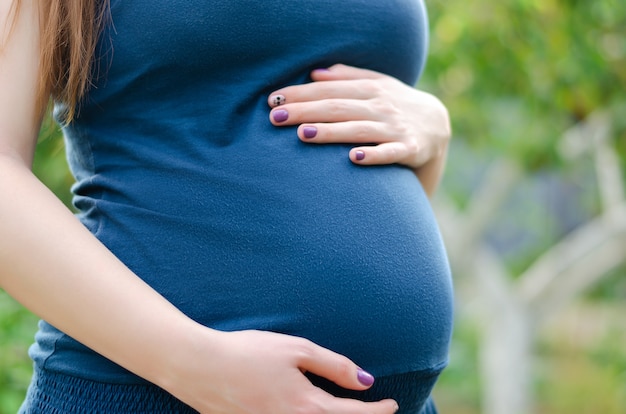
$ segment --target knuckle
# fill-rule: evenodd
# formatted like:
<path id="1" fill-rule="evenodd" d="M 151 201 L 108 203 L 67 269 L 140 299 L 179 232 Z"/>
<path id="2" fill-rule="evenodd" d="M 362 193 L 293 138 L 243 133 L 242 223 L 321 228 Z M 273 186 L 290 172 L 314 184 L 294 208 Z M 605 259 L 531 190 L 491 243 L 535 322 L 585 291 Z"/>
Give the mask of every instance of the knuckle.
<path id="1" fill-rule="evenodd" d="M 386 100 L 379 98 L 375 98 L 370 100 L 372 108 L 372 109 L 375 113 L 379 114 L 383 114 L 383 115 L 389 110 L 388 105 Z"/>
<path id="2" fill-rule="evenodd" d="M 420 150 L 420 147 L 415 140 L 411 140 L 405 143 L 404 144 L 404 145 L 406 149 L 407 155 L 413 155 L 417 154 Z"/>
<path id="3" fill-rule="evenodd" d="M 323 129 L 318 128 L 318 132 L 315 138 L 315 142 L 318 143 L 326 143 L 333 142 L 338 139 L 339 135 L 335 130 L 335 129 L 331 127 L 327 127 Z M 308 142 L 311 140 L 305 140 Z"/>
<path id="4" fill-rule="evenodd" d="M 393 147 L 389 149 L 388 150 L 384 161 L 391 162 L 399 160 L 400 156 L 399 155 L 399 151 L 397 147 Z"/>
<path id="5" fill-rule="evenodd" d="M 384 83 L 379 80 L 376 81 L 372 80 L 364 80 L 362 87 L 370 96 L 375 97 L 380 97 L 385 96 L 387 91 L 385 87 Z"/>
<path id="6" fill-rule="evenodd" d="M 394 123 L 392 130 L 393 132 L 393 136 L 399 138 L 395 141 L 401 142 L 407 144 L 415 141 L 414 136 L 415 134 L 412 126 L 409 122 L 403 121 L 398 120 L 398 121 Z"/>
<path id="7" fill-rule="evenodd" d="M 401 110 L 394 105 L 388 100 L 384 98 L 378 98 L 372 100 L 372 108 L 375 112 L 381 116 L 388 122 L 393 123 L 397 123 L 396 119 L 400 119 L 401 114 Z"/>
<path id="8" fill-rule="evenodd" d="M 371 141 L 372 137 L 372 130 L 369 125 L 365 124 L 356 124 L 353 131 L 352 135 L 357 141 L 362 142 L 367 142 Z"/>
<path id="9" fill-rule="evenodd" d="M 334 100 L 329 100 L 326 105 L 329 111 L 336 116 L 338 116 L 342 117 L 347 111 L 347 103 L 341 100 L 332 99 Z"/>
<path id="10" fill-rule="evenodd" d="M 336 370 L 338 377 L 347 377 L 351 375 L 352 369 L 352 364 L 349 360 L 341 358 L 336 363 Z"/>
<path id="11" fill-rule="evenodd" d="M 316 354 L 315 349 L 315 345 L 307 339 L 301 338 L 295 338 L 294 343 L 292 346 L 292 349 L 297 359 L 301 361 L 310 360 L 314 358 Z"/>
<path id="12" fill-rule="evenodd" d="M 383 163 L 390 163 L 399 162 L 401 155 L 401 153 L 398 147 L 394 145 L 395 146 L 388 146 L 379 152 L 379 157 L 378 162 Z"/>

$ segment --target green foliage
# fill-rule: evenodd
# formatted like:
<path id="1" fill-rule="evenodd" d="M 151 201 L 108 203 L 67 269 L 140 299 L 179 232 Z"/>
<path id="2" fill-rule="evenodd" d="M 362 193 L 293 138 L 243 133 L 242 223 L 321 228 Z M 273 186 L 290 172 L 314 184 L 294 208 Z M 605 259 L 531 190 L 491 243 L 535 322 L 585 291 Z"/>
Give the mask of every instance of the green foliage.
<path id="1" fill-rule="evenodd" d="M 69 207 L 71 203 L 71 194 L 69 190 L 73 180 L 68 168 L 65 156 L 65 150 L 63 138 L 59 126 L 49 118 L 43 122 L 40 134 L 37 148 L 34 159 L 33 173 Z"/>
<path id="2" fill-rule="evenodd" d="M 626 265 L 625 265 L 612 271 L 609 276 L 605 278 L 590 290 L 587 296 L 591 300 L 597 302 L 611 302 L 619 304 L 624 303 L 626 296 L 626 276 Z"/>
<path id="3" fill-rule="evenodd" d="M 476 146 L 487 147 L 521 161 L 530 169 L 558 166 L 560 162 L 555 145 L 565 129 L 598 109 L 608 110 L 619 122 L 614 126 L 620 152 L 625 157 L 626 125 L 623 119 L 626 92 L 626 41 L 623 36 L 626 25 L 626 3 L 618 0 L 595 2 L 552 0 L 516 0 L 492 1 L 428 0 L 432 30 L 431 52 L 424 84 L 443 99 L 452 115 L 454 129 L 459 136 Z"/>
<path id="4" fill-rule="evenodd" d="M 534 239 L 504 257 L 513 274 L 518 274 L 553 243 L 563 237 L 571 228 L 557 226 L 555 215 L 562 215 L 564 211 L 551 211 L 560 204 L 552 193 L 529 193 L 533 181 L 544 181 L 556 173 L 578 197 L 570 208 L 580 210 L 579 217 L 596 215 L 599 207 L 590 156 L 572 162 L 561 158 L 557 147 L 563 132 L 595 111 L 605 111 L 612 115 L 613 131 L 611 135 L 622 164 L 626 165 L 626 93 L 626 2 L 615 0 L 596 2 L 553 0 L 519 0 L 490 1 L 428 0 L 431 26 L 431 49 L 422 87 L 438 95 L 449 108 L 455 135 L 443 191 L 459 206 L 463 208 L 483 166 L 502 156 L 523 166 L 528 174 L 526 198 L 520 197 L 521 188 L 515 190 L 518 199 L 515 220 L 518 227 L 523 223 Z M 511 233 L 509 205 L 503 207 L 502 217 L 495 217 L 491 226 L 504 236 L 510 233 L 509 242 L 520 235 Z M 621 169 L 626 180 L 626 168 Z"/>
<path id="5" fill-rule="evenodd" d="M 449 365 L 442 374 L 434 391 L 434 398 L 441 412 L 458 414 L 479 412 L 480 406 L 480 384 L 478 363 L 476 358 L 479 352 L 479 337 L 475 326 L 465 320 L 457 320 L 456 327 L 453 336 L 450 353 L 450 361 Z"/>
<path id="6" fill-rule="evenodd" d="M 581 315 L 573 331 L 570 326 L 569 337 L 564 340 L 557 337 L 542 343 L 536 363 L 539 368 L 537 387 L 540 400 L 540 412 L 554 414 L 586 413 L 620 414 L 626 412 L 626 354 L 624 347 L 626 340 L 626 330 L 621 316 L 625 310 L 622 304 L 618 304 L 615 309 L 600 305 L 589 307 L 581 307 L 578 311 Z M 584 315 L 588 311 L 604 313 L 603 328 L 598 326 L 597 316 L 590 318 Z"/>
<path id="7" fill-rule="evenodd" d="M 0 336 L 0 414 L 14 414 L 23 400 L 32 371 L 31 364 L 27 354 L 28 346 L 32 343 L 36 327 L 36 318 L 8 296 L 4 291 L 0 290 L 0 332 L 3 332 Z"/>
<path id="8" fill-rule="evenodd" d="M 421 87 L 438 95 L 450 110 L 454 132 L 453 145 L 443 190 L 460 208 L 464 207 L 471 190 L 480 179 L 486 165 L 496 158 L 505 157 L 525 167 L 529 180 L 515 189 L 512 202 L 503 207 L 502 217 L 494 218 L 493 225 L 501 237 L 517 237 L 510 227 L 523 227 L 532 241 L 504 257 L 510 272 L 518 275 L 539 255 L 571 229 L 558 227 L 554 214 L 565 214 L 555 194 L 532 192 L 533 179 L 545 182 L 555 175 L 568 184 L 570 192 L 581 195 L 570 208 L 590 217 L 598 212 L 598 203 L 590 157 L 567 164 L 557 150 L 563 132 L 595 111 L 606 111 L 612 116 L 614 145 L 624 167 L 626 159 L 626 2 L 618 0 L 594 1 L 570 0 L 505 0 L 499 1 L 427 0 L 431 25 L 431 51 Z M 539 413 L 620 413 L 626 411 L 626 372 L 622 369 L 626 351 L 626 338 L 622 335 L 607 340 L 600 338 L 587 348 L 571 349 L 560 339 L 541 350 L 538 383 Z M 475 403 L 480 394 L 475 372 L 477 355 L 466 319 L 460 319 L 457 324 L 450 366 L 437 387 L 438 399 L 443 412 L 479 413 Z M 594 303 L 610 301 L 618 305 L 626 296 L 624 285 L 625 268 L 621 268 L 595 288 L 591 295 Z M 518 212 L 511 221 L 511 211 Z"/>

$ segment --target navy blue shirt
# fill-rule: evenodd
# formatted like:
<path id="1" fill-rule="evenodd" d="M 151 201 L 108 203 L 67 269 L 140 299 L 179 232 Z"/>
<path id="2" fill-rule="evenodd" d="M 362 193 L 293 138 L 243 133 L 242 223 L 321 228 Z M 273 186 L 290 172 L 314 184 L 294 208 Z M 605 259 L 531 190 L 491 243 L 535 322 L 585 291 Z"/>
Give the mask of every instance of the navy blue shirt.
<path id="1" fill-rule="evenodd" d="M 70 166 L 77 181 L 72 191 L 80 220 L 127 266 L 191 318 L 218 330 L 260 329 L 302 336 L 343 354 L 376 375 L 436 369 L 446 364 L 452 317 L 452 291 L 447 258 L 429 202 L 413 172 L 401 166 L 359 167 L 348 160 L 349 145 L 308 145 L 298 140 L 294 127 L 274 127 L 268 120 L 267 95 L 280 87 L 310 82 L 310 70 L 343 63 L 387 73 L 411 85 L 417 81 L 426 57 L 427 25 L 423 2 L 416 0 L 263 0 L 112 0 L 111 21 L 100 41 L 94 86 L 81 107 L 79 118 L 64 129 Z M 140 380 L 42 321 L 31 356 L 41 368 L 94 380 L 134 383 Z"/>

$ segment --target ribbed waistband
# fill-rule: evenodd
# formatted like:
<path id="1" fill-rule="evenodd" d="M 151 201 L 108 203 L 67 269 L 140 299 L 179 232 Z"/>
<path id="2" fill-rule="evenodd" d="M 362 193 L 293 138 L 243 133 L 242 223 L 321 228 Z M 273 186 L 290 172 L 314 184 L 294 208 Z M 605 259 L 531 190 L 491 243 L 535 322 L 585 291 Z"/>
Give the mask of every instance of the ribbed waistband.
<path id="1" fill-rule="evenodd" d="M 363 391 L 346 390 L 327 380 L 311 374 L 307 374 L 312 383 L 337 397 L 358 399 L 365 401 L 376 401 L 391 398 L 397 402 L 400 408 L 397 414 L 438 414 L 435 405 L 430 395 L 441 371 L 442 370 L 417 371 L 387 376 L 376 377 L 374 385 L 367 390 Z"/>
<path id="2" fill-rule="evenodd" d="M 102 383 L 36 369 L 24 403 L 18 414 L 135 414 L 197 414 L 197 412 L 157 386 L 150 384 L 129 385 Z"/>
<path id="3" fill-rule="evenodd" d="M 149 384 L 128 385 L 124 384 L 111 384 L 92 381 L 37 369 L 34 375 L 25 401 L 18 414 L 196 414 L 197 412 L 157 386 Z M 337 396 L 368 401 L 374 401 L 387 398 L 394 398 L 400 406 L 399 414 L 436 414 L 437 412 L 430 396 L 431 391 L 437 379 L 439 372 L 413 372 L 376 378 L 375 384 L 367 391 L 356 391 L 346 390 L 322 378 L 312 375 L 308 375 L 312 382 L 330 393 Z"/>

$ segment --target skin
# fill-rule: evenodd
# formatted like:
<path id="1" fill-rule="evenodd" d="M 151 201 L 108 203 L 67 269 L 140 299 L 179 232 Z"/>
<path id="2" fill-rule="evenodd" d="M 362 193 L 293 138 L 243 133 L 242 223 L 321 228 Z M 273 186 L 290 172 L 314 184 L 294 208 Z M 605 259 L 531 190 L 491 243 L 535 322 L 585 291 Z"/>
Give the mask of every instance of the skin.
<path id="1" fill-rule="evenodd" d="M 348 155 L 353 162 L 360 165 L 372 165 L 398 163 L 413 169 L 429 197 L 433 195 L 443 172 L 451 132 L 448 112 L 444 105 L 434 96 L 411 87 L 392 77 L 372 71 L 339 64 L 324 70 L 316 70 L 311 73 L 312 83 L 287 87 L 276 91 L 269 96 L 268 103 L 273 108 L 270 114 L 270 122 L 277 126 L 299 125 L 298 136 L 302 141 L 312 144 L 347 143 L 356 144 Z M 278 123 L 275 118 L 276 111 L 288 111 L 288 120 Z M 314 138 L 307 138 L 304 131 L 311 128 L 318 129 Z M 276 105 L 275 96 L 284 97 L 284 104 Z M 360 151 L 362 159 L 357 157 Z"/>
<path id="2" fill-rule="evenodd" d="M 313 386 L 302 373 L 308 370 L 349 389 L 362 390 L 369 388 L 358 380 L 359 368 L 349 359 L 300 338 L 260 331 L 221 332 L 201 326 L 183 314 L 134 274 L 88 231 L 74 216 L 30 171 L 41 120 L 35 108 L 38 56 L 38 17 L 36 0 L 24 2 L 10 38 L 4 39 L 0 61 L 0 163 L 0 286 L 33 312 L 84 344 L 138 375 L 158 385 L 202 413 L 257 414 L 357 414 L 391 414 L 399 408 L 393 399 L 367 403 L 355 400 L 336 398 Z M 399 161 L 419 171 L 428 168 L 439 171 L 439 161 L 431 154 L 442 154 L 442 143 L 431 144 L 432 137 L 419 135 L 424 126 L 410 126 L 407 120 L 428 105 L 406 87 L 401 88 L 390 79 L 370 72 L 361 80 L 359 69 L 337 66 L 326 73 L 315 73 L 315 87 L 292 87 L 281 90 L 292 102 L 284 106 L 293 114 L 288 122 L 315 123 L 321 132 L 315 143 L 340 142 L 363 122 L 368 129 L 378 123 L 377 147 L 367 147 L 363 164 Z M 384 130 L 395 122 L 376 116 L 391 110 L 382 89 L 388 84 L 397 86 L 413 105 L 400 117 L 413 132 L 399 135 L 396 142 Z M 325 97 L 334 100 L 343 95 L 328 91 L 330 82 L 346 93 L 349 102 L 342 117 L 328 113 L 328 105 L 318 105 Z M 0 0 L 0 27 L 5 27 L 11 0 Z M 360 98 L 355 94 L 364 85 L 367 92 Z M 392 104 L 392 109 L 404 107 L 401 99 Z M 361 123 L 349 124 L 349 119 L 359 119 Z"/>

